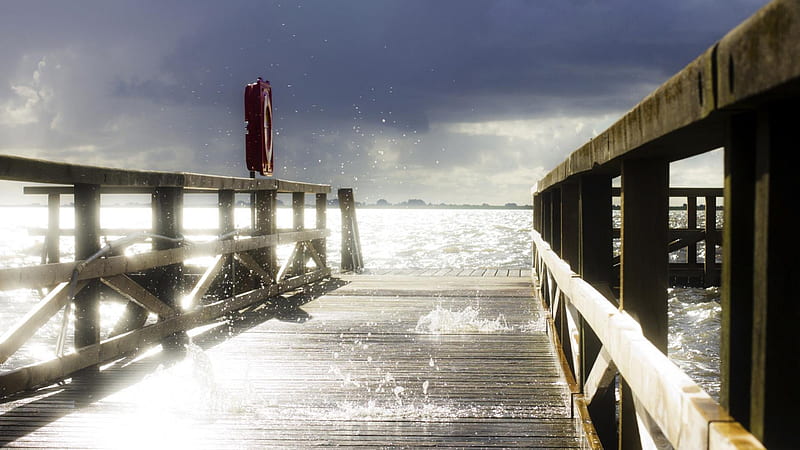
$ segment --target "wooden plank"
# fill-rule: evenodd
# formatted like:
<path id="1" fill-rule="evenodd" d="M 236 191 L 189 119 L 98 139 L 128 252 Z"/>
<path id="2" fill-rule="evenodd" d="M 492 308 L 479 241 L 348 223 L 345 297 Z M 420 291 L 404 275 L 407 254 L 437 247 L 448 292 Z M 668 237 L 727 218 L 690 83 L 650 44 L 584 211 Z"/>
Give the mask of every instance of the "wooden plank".
<path id="1" fill-rule="evenodd" d="M 94 184 L 75 184 L 74 207 L 76 234 L 75 239 L 75 258 L 79 260 L 86 260 L 94 256 L 100 249 L 99 235 L 100 211 L 100 201 L 99 186 Z M 76 349 L 88 346 L 94 345 L 100 341 L 100 312 L 99 283 L 93 280 L 88 283 L 86 287 L 75 294 L 73 299 L 74 315 L 73 327 L 74 335 L 74 345 Z M 100 369 L 96 366 L 88 364 L 82 367 L 81 372 L 77 376 L 81 378 L 91 377 Z"/>
<path id="2" fill-rule="evenodd" d="M 61 283 L 54 288 L 32 309 L 11 328 L 0 337 L 0 363 L 4 362 L 12 355 L 40 328 L 54 315 L 66 305 L 68 301 L 88 283 L 85 281 L 80 281 L 72 288 L 68 282 Z"/>
<path id="3" fill-rule="evenodd" d="M 189 173 L 131 170 L 63 163 L 14 156 L 0 155 L 0 179 L 55 184 L 73 184 L 78 183 L 137 188 L 146 187 L 178 187 L 206 189 L 229 189 L 239 191 L 276 190 L 283 192 L 329 193 L 331 186 L 265 178 L 254 179 L 208 175 Z"/>
<path id="4" fill-rule="evenodd" d="M 193 308 L 197 303 L 207 292 L 223 266 L 223 259 L 221 255 L 214 256 L 214 261 L 208 267 L 194 286 L 184 300 L 184 309 L 189 310 Z"/>
<path id="5" fill-rule="evenodd" d="M 176 263 L 193 258 L 253 250 L 268 246 L 281 245 L 320 238 L 328 234 L 329 230 L 307 230 L 302 232 L 290 232 L 230 241 L 214 241 L 203 243 L 192 243 L 192 245 L 175 249 L 150 252 L 127 256 L 114 256 L 95 261 L 80 272 L 79 279 L 89 279 L 145 270 L 163 265 Z M 54 285 L 69 280 L 77 263 L 72 262 L 8 269 L 0 269 L 0 289 L 6 290 L 24 287 Z"/>
<path id="6" fill-rule="evenodd" d="M 601 350 L 597 356 L 586 379 L 584 389 L 584 393 L 587 403 L 591 403 L 597 393 L 605 391 L 613 380 L 617 372 L 616 367 L 607 351 Z"/>
<path id="7" fill-rule="evenodd" d="M 102 283 L 110 287 L 131 301 L 156 314 L 161 318 L 170 317 L 176 314 L 175 309 L 164 302 L 137 283 L 125 275 L 118 275 L 111 277 L 105 277 L 100 279 Z"/>
<path id="8" fill-rule="evenodd" d="M 751 393 L 753 314 L 753 285 L 754 211 L 756 136 L 756 115 L 751 112 L 732 116 L 726 133 L 728 141 L 724 155 L 725 186 L 724 233 L 722 251 L 721 285 L 720 376 L 720 403 L 738 421 L 745 427 L 749 426 Z"/>
<path id="9" fill-rule="evenodd" d="M 796 174 L 792 165 L 786 163 L 794 152 L 796 127 L 800 118 L 793 101 L 783 101 L 758 112 L 755 164 L 753 259 L 753 330 L 750 420 L 748 429 L 769 448 L 786 448 L 794 445 L 793 418 L 796 414 L 793 405 L 800 400 L 800 384 L 785 382 L 787 377 L 800 371 L 797 357 L 787 357 L 798 344 L 797 334 L 788 331 L 794 329 L 800 316 L 800 305 L 796 300 L 797 266 L 792 262 L 800 247 L 793 221 L 787 219 L 787 210 L 796 204 Z"/>

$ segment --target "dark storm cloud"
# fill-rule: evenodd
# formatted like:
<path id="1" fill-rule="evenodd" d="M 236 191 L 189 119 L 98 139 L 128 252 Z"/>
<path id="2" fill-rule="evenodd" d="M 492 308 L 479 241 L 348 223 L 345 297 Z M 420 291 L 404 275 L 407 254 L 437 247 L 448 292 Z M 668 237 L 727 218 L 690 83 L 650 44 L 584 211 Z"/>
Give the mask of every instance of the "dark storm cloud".
<path id="1" fill-rule="evenodd" d="M 279 177 L 356 185 L 365 196 L 425 196 L 434 201 L 452 201 L 481 194 L 493 176 L 519 177 L 505 196 L 525 202 L 527 187 L 568 153 L 606 125 L 764 3 L 760 0 L 687 0 L 671 2 L 631 0 L 589 1 L 317 1 L 231 1 L 55 2 L 37 1 L 3 2 L 0 20 L 0 129 L 0 151 L 66 160 L 142 168 L 242 174 L 242 88 L 260 75 L 274 85 Z M 455 189 L 455 177 L 472 180 Z"/>

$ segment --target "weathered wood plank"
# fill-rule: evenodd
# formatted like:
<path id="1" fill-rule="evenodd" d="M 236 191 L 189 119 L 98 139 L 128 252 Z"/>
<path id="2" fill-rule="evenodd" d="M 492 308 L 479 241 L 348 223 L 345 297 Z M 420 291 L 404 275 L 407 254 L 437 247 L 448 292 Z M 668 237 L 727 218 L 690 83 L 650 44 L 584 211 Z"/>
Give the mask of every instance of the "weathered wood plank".
<path id="1" fill-rule="evenodd" d="M 172 316 L 177 312 L 173 308 L 163 302 L 143 287 L 125 275 L 118 275 L 110 277 L 103 277 L 100 279 L 102 283 L 110 287 L 120 294 L 137 304 L 156 314 L 160 317 L 168 317 Z"/>
<path id="2" fill-rule="evenodd" d="M 192 243 L 192 245 L 175 249 L 150 252 L 127 256 L 114 256 L 95 261 L 80 272 L 79 279 L 88 279 L 139 271 L 163 265 L 176 263 L 192 258 L 247 251 L 264 247 L 317 239 L 328 235 L 328 230 L 309 230 L 301 232 L 291 232 L 227 241 L 215 241 L 204 243 Z M 0 269 L 0 289 L 4 290 L 45 285 L 55 285 L 70 279 L 77 264 L 73 262 L 16 268 Z"/>
<path id="3" fill-rule="evenodd" d="M 63 163 L 0 154 L 0 179 L 8 180 L 58 184 L 73 184 L 77 183 L 137 188 L 146 187 L 178 187 L 208 189 L 228 189 L 240 191 L 275 190 L 286 192 L 329 193 L 331 186 L 265 178 L 254 179 L 186 173 L 131 170 Z"/>

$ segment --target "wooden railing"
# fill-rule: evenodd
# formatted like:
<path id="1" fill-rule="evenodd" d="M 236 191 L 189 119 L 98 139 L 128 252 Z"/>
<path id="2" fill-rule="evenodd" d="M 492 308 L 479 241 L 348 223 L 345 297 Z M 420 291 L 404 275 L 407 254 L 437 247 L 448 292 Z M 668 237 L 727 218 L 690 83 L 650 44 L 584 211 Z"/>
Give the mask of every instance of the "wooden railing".
<path id="1" fill-rule="evenodd" d="M 5 361 L 58 312 L 75 305 L 74 335 L 75 350 L 45 361 L 22 367 L 0 374 L 0 397 L 68 378 L 91 378 L 101 364 L 160 343 L 166 347 L 182 345 L 183 332 L 232 312 L 328 277 L 331 273 L 326 260 L 326 213 L 328 186 L 269 179 L 232 178 L 193 174 L 133 171 L 57 163 L 0 155 L 0 179 L 45 183 L 73 184 L 69 186 L 38 186 L 25 188 L 25 193 L 48 195 L 49 216 L 45 249 L 47 264 L 0 270 L 0 290 L 23 288 L 47 289 L 47 293 L 33 310 L 15 324 L 5 324 L 0 343 L 0 363 Z M 152 197 L 153 228 L 100 246 L 100 237 L 104 231 L 99 227 L 100 198 L 103 193 L 125 194 L 146 193 Z M 218 194 L 219 224 L 215 239 L 205 242 L 190 241 L 183 236 L 183 196 L 192 193 L 214 193 Z M 75 218 L 75 262 L 60 262 L 58 214 L 61 195 L 74 195 Z M 116 293 L 128 302 L 125 313 L 107 336 L 100 336 L 99 307 L 101 290 Z M 251 228 L 235 229 L 233 219 L 236 192 L 251 194 L 252 206 Z M 292 193 L 293 229 L 277 230 L 276 201 L 278 193 Z M 316 229 L 304 229 L 305 196 L 308 192 L 316 195 Z M 212 257 L 212 263 L 197 277 L 186 273 L 184 261 L 197 257 Z M 143 241 L 152 242 L 152 251 L 127 256 L 122 253 L 126 246 Z M 279 266 L 275 247 L 284 244 L 294 244 L 291 255 Z M 150 313 L 159 316 L 155 323 L 146 324 Z"/>
<path id="2" fill-rule="evenodd" d="M 624 331 L 635 323 L 652 346 L 663 354 L 667 353 L 669 265 L 667 258 L 672 235 L 668 225 L 670 162 L 724 148 L 724 222 L 721 242 L 711 230 L 704 230 L 705 238 L 722 247 L 720 359 L 720 407 L 769 448 L 791 448 L 796 446 L 795 422 L 800 386 L 786 379 L 800 370 L 795 354 L 799 339 L 786 331 L 794 329 L 800 316 L 795 283 L 800 245 L 790 213 L 796 208 L 796 173 L 790 161 L 797 149 L 796 128 L 800 120 L 800 47 L 791 44 L 800 42 L 800 3 L 795 0 L 773 0 L 651 93 L 606 130 L 577 149 L 539 181 L 534 190 L 534 227 L 550 247 L 538 249 L 542 256 L 553 252 L 583 279 L 579 281 L 550 257 L 544 259 L 549 269 L 540 273 L 548 289 L 555 289 L 551 276 L 563 294 L 550 293 L 550 301 L 576 308 L 572 319 L 555 310 L 561 330 L 582 329 L 581 365 L 574 367 L 579 388 L 588 389 L 586 369 L 592 362 L 611 358 L 622 375 L 619 379 L 621 406 L 618 416 L 614 397 L 595 394 L 588 408 L 605 447 L 641 448 L 639 418 L 650 414 L 673 445 L 689 448 L 705 448 L 718 442 L 725 427 L 713 426 L 705 434 L 698 431 L 710 423 L 693 413 L 696 399 L 704 408 L 708 402 L 680 392 L 694 385 L 668 385 L 661 373 L 683 378 L 641 345 L 622 342 L 639 339 L 639 332 Z M 621 248 L 618 267 L 613 258 L 612 179 L 620 177 Z M 627 320 L 596 318 L 600 296 L 586 293 L 589 285 L 617 301 Z M 666 405 L 669 417 L 657 418 L 659 405 Z M 714 210 L 717 194 L 707 200 L 708 210 Z M 566 360 L 572 360 L 575 352 L 565 344 Z M 712 417 L 720 417 L 718 408 L 711 405 Z M 713 251 L 708 248 L 707 263 L 713 262 Z M 642 402 L 645 412 L 631 406 Z M 705 444 L 695 436 L 709 435 Z M 741 446 L 756 445 L 747 438 Z M 611 293 L 617 279 L 619 293 Z M 600 340 L 608 356 L 601 356 Z M 729 439 L 733 447 L 741 444 L 735 439 Z M 650 402 L 651 389 L 659 390 Z M 714 278 L 704 267 L 704 277 Z M 590 325 L 582 328 L 579 318 Z"/>
<path id="3" fill-rule="evenodd" d="M 623 377 L 632 390 L 640 435 L 645 448 L 654 448 L 665 440 L 675 448 L 695 449 L 712 448 L 762 448 L 761 444 L 694 382 L 645 337 L 638 322 L 574 272 L 550 247 L 537 232 L 533 232 L 534 252 L 534 279 L 538 294 L 549 311 L 555 325 L 552 336 L 556 344 L 562 346 L 575 380 L 585 380 L 582 385 L 575 386 L 574 395 L 588 407 L 608 390 L 614 396 L 614 383 L 617 372 Z M 595 361 L 587 365 L 582 355 L 590 332 L 598 338 L 602 346 Z M 630 407 L 623 403 L 622 408 Z"/>

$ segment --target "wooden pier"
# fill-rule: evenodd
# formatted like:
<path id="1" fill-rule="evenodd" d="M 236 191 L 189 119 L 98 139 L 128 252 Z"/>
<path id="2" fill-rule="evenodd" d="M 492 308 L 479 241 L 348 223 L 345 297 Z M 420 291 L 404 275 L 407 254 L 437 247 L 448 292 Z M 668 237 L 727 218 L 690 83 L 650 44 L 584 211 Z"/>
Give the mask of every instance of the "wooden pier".
<path id="1" fill-rule="evenodd" d="M 586 437 L 572 401 L 572 386 L 565 378 L 551 342 L 542 304 L 532 297 L 531 277 L 496 269 L 493 276 L 409 276 L 407 271 L 379 271 L 381 275 L 345 275 L 312 285 L 306 290 L 252 305 L 194 334 L 188 356 L 160 351 L 135 360 L 123 359 L 104 369 L 92 385 L 56 386 L 0 404 L 0 443 L 11 447 L 66 448 L 169 446 L 189 448 L 301 448 L 309 446 L 579 448 Z M 478 312 L 477 320 L 498 324 L 495 328 L 462 321 L 457 329 L 423 321 L 427 315 L 462 312 L 467 307 Z"/>

